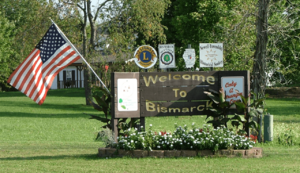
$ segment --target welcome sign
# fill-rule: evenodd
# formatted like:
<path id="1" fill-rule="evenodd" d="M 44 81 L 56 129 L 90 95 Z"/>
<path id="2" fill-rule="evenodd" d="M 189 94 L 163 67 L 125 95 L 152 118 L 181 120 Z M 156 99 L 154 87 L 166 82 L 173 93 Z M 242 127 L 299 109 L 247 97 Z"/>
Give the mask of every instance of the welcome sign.
<path id="1" fill-rule="evenodd" d="M 132 117 L 137 118 L 154 116 L 203 115 L 207 114 L 206 110 L 213 105 L 211 101 L 204 92 L 210 89 L 217 91 L 222 87 L 225 88 L 228 101 L 239 99 L 237 96 L 235 99 L 234 91 L 238 90 L 245 95 L 250 91 L 249 79 L 250 79 L 249 71 L 209 71 L 207 72 L 203 71 L 197 72 L 150 72 L 128 73 L 112 73 L 112 79 L 116 82 L 121 79 L 126 80 L 133 78 L 137 80 L 137 86 L 135 89 L 138 97 L 137 100 L 138 110 L 123 110 L 118 105 L 118 99 L 120 94 L 122 95 L 124 91 L 123 91 L 118 88 L 124 86 L 113 85 L 112 91 L 114 92 L 115 99 L 112 106 L 114 114 L 114 118 L 128 118 Z M 230 110 L 234 113 L 235 110 Z"/>

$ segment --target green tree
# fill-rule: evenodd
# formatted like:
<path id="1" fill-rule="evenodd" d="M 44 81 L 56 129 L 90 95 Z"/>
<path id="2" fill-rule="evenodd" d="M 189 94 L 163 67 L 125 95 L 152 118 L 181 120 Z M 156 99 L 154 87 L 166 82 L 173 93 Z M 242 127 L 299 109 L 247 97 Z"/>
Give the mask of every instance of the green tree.
<path id="1" fill-rule="evenodd" d="M 171 6 L 168 9 L 162 22 L 167 28 L 165 32 L 167 36 L 167 43 L 175 43 L 176 49 L 177 64 L 178 66 L 177 70 L 184 70 L 184 63 L 181 57 L 184 50 L 187 46 L 187 44 L 191 44 L 191 47 L 196 49 L 196 57 L 199 53 L 198 51 L 199 43 L 213 43 L 220 42 L 224 44 L 224 69 L 233 70 L 249 70 L 252 64 L 250 55 L 253 51 L 254 43 L 253 39 L 255 36 L 255 27 L 249 23 L 253 22 L 255 18 L 252 15 L 255 5 L 253 1 L 247 0 L 243 1 L 237 0 L 219 0 L 215 1 L 207 0 L 186 0 L 180 0 L 178 1 L 172 0 Z M 195 67 L 199 67 L 199 64 L 197 60 Z M 245 64 L 242 66 L 238 63 L 241 61 Z"/>
<path id="2" fill-rule="evenodd" d="M 276 84 L 287 85 L 291 84 L 296 85 L 300 83 L 300 63 L 299 59 L 300 51 L 300 21 L 299 17 L 300 11 L 300 1 L 298 0 L 293 1 L 281 0 L 272 0 L 270 3 L 268 19 L 269 26 L 268 31 L 269 38 L 267 50 L 267 71 L 271 73 L 276 71 L 281 73 L 285 77 L 284 81 L 279 79 L 276 73 L 270 78 L 271 82 L 275 82 Z"/>
<path id="3" fill-rule="evenodd" d="M 10 57 L 12 57 L 14 53 L 14 51 L 12 47 L 12 44 L 14 40 L 14 29 L 15 27 L 13 23 L 8 21 L 8 20 L 3 13 L 0 12 L 0 90 L 1 92 L 2 88 L 7 87 L 7 85 L 6 81 L 9 75 L 10 75 L 10 71 L 9 67 Z"/>

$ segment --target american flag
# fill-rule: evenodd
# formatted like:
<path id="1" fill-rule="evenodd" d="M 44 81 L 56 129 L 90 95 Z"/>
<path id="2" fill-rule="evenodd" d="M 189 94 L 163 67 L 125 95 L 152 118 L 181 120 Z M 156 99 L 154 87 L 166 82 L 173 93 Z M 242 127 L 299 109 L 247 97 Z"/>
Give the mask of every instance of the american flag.
<path id="1" fill-rule="evenodd" d="M 80 57 L 72 47 L 72 45 L 64 35 L 57 27 L 54 23 L 53 23 L 42 39 L 33 50 L 29 55 L 17 68 L 10 76 L 7 82 L 9 83 L 17 89 L 25 94 L 29 97 L 34 101 L 40 105 L 43 103 L 55 77 L 61 70 L 78 60 Z"/>

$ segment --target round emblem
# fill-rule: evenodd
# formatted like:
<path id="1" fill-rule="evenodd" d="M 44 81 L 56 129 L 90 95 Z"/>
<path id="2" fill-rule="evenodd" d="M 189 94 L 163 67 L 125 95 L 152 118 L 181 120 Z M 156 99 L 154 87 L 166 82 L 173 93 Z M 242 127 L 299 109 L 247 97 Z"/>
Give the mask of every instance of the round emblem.
<path id="1" fill-rule="evenodd" d="M 173 59 L 173 57 L 171 53 L 169 52 L 164 52 L 161 56 L 161 62 L 166 65 L 168 65 L 172 63 Z"/>
<path id="2" fill-rule="evenodd" d="M 144 69 L 148 69 L 154 66 L 157 60 L 157 55 L 156 51 L 153 47 L 145 45 L 138 47 L 134 54 L 135 62 L 139 67 Z"/>

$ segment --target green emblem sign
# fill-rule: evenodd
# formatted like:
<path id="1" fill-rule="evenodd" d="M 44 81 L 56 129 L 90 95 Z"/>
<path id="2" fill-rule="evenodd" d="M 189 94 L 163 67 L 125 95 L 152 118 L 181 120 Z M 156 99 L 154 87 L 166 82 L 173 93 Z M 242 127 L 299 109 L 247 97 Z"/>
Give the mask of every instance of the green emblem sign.
<path id="1" fill-rule="evenodd" d="M 175 45 L 173 44 L 160 44 L 158 48 L 159 50 L 159 54 L 160 66 L 158 67 L 163 68 L 176 68 L 175 61 Z"/>

